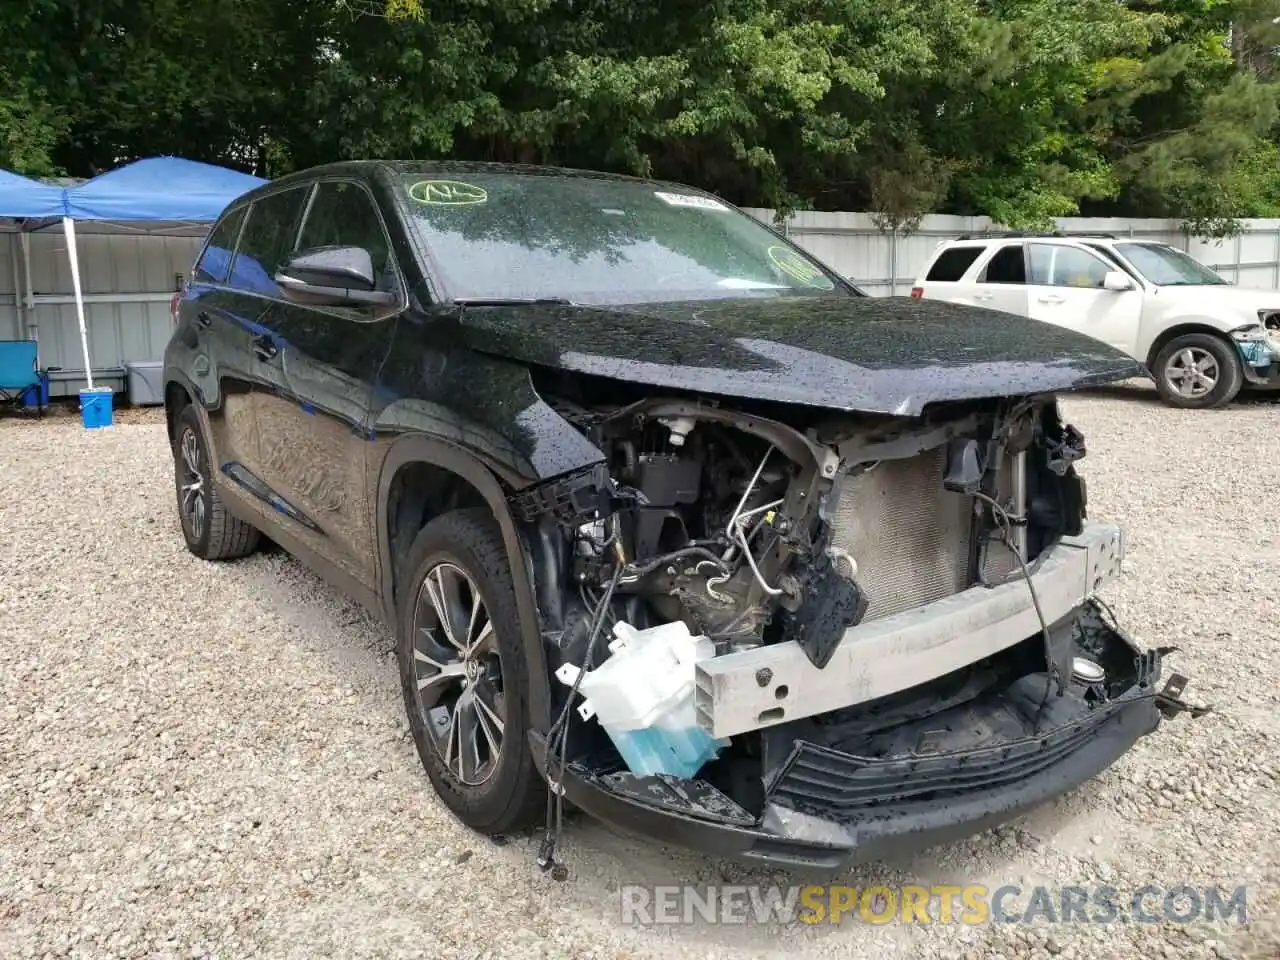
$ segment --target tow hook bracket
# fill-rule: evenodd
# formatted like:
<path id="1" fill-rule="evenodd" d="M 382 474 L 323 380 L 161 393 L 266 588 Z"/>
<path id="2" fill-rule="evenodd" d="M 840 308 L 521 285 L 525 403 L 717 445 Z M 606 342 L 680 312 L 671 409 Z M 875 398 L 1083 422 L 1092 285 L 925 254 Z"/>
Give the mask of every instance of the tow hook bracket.
<path id="1" fill-rule="evenodd" d="M 1157 706 L 1165 717 L 1170 719 L 1180 713 L 1189 713 L 1193 719 L 1197 719 L 1212 711 L 1213 707 L 1205 705 L 1199 706 L 1190 704 L 1181 699 L 1181 695 L 1189 682 L 1188 678 L 1178 673 L 1172 673 L 1169 678 L 1164 688 L 1156 697 Z"/>

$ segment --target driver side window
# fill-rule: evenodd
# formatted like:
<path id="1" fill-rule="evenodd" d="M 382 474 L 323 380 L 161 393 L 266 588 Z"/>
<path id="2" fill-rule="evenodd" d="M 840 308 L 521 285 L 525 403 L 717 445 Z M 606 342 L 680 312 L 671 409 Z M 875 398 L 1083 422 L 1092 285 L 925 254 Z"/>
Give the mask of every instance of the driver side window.
<path id="1" fill-rule="evenodd" d="M 1103 289 L 1106 274 L 1114 269 L 1092 254 L 1077 247 L 1049 244 L 1032 244 L 1030 253 L 1031 283 L 1035 285 L 1091 289 Z"/>
<path id="2" fill-rule="evenodd" d="M 298 245 L 298 250 L 309 250 L 321 247 L 359 247 L 367 250 L 370 255 L 378 290 L 396 290 L 397 281 L 389 242 L 371 197 L 359 184 L 351 182 L 321 182 L 303 224 Z"/>

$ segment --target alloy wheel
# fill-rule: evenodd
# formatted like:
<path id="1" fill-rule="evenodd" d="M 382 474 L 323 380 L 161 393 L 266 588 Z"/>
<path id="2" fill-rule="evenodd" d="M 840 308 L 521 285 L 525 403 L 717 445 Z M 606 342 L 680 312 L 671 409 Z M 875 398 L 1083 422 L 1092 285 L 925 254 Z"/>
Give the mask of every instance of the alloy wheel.
<path id="1" fill-rule="evenodd" d="M 203 535 L 208 510 L 204 475 L 201 470 L 201 452 L 198 438 L 189 427 L 182 432 L 179 445 L 180 460 L 179 471 L 180 513 L 193 541 L 199 541 Z"/>
<path id="2" fill-rule="evenodd" d="M 486 782 L 498 767 L 506 722 L 506 700 L 494 626 L 478 587 L 468 573 L 455 564 L 443 560 L 428 569 L 415 602 L 412 638 L 417 700 L 436 750 L 451 773 L 466 785 L 475 786 Z"/>
<path id="3" fill-rule="evenodd" d="M 1187 399 L 1199 399 L 1211 393 L 1217 386 L 1220 374 L 1218 360 L 1209 350 L 1199 347 L 1189 346 L 1172 355 L 1166 363 L 1164 374 L 1167 381 L 1176 394 Z"/>

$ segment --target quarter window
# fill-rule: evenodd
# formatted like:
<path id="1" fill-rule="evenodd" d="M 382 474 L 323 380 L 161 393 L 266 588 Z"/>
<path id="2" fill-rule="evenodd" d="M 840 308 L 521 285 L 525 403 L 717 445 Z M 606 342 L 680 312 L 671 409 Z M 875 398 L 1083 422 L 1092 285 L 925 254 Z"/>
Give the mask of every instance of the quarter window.
<path id="1" fill-rule="evenodd" d="M 983 250 L 981 246 L 968 246 L 966 247 L 955 247 L 945 250 L 939 255 L 930 268 L 926 277 L 927 282 L 957 282 L 961 279 Z"/>

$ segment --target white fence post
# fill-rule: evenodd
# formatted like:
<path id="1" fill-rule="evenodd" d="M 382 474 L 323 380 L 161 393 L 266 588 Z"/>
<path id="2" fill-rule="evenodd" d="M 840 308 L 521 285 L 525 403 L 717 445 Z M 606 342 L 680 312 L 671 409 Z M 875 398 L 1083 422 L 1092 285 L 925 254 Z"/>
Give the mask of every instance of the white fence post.
<path id="1" fill-rule="evenodd" d="M 891 228 L 890 237 L 890 296 L 896 296 L 898 283 L 898 228 L 895 222 Z"/>

